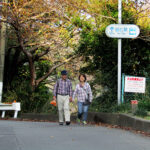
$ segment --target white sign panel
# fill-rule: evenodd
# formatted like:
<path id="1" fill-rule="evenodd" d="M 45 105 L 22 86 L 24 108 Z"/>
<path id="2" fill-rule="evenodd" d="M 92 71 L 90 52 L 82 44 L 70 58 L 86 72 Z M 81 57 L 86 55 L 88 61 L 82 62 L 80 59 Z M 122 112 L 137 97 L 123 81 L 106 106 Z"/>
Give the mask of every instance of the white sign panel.
<path id="1" fill-rule="evenodd" d="M 127 24 L 109 24 L 111 25 L 107 26 L 105 32 L 108 37 L 113 38 L 135 38 L 140 34 L 140 30 L 138 26 L 137 25 Z"/>
<path id="2" fill-rule="evenodd" d="M 141 93 L 145 93 L 146 78 L 142 77 L 127 76 L 125 78 L 125 87 L 124 91 L 126 92 Z"/>

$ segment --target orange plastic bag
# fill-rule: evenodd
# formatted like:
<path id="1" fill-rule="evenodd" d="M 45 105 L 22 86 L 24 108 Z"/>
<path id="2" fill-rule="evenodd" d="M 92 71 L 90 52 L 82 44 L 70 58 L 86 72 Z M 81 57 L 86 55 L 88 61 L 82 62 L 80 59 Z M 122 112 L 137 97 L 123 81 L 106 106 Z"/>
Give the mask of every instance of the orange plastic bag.
<path id="1" fill-rule="evenodd" d="M 49 103 L 52 104 L 54 106 L 58 105 L 57 104 L 55 100 L 53 100 Z"/>

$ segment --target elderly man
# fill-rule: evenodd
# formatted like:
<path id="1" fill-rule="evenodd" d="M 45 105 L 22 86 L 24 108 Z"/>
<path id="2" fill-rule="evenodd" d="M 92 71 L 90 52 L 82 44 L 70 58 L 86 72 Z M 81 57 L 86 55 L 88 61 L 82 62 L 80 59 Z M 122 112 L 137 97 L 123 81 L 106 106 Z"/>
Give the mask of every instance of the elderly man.
<path id="1" fill-rule="evenodd" d="M 59 125 L 63 125 L 64 121 L 64 116 L 65 118 L 66 125 L 70 125 L 70 113 L 69 102 L 73 101 L 72 100 L 72 85 L 71 81 L 67 78 L 67 71 L 65 70 L 64 69 L 61 73 L 61 78 L 57 80 L 56 84 L 54 85 L 54 89 L 53 94 L 54 94 L 53 98 L 55 101 L 57 97 L 58 108 L 59 114 Z"/>

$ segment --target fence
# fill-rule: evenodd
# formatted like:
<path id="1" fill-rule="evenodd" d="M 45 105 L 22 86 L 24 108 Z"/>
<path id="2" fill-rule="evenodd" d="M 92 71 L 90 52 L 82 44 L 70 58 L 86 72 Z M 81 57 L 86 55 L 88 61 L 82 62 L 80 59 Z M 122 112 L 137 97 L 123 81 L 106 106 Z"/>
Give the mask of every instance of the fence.
<path id="1" fill-rule="evenodd" d="M 150 78 L 146 78 L 145 81 L 146 85 L 145 83 L 145 91 L 144 93 L 140 93 L 136 92 L 138 93 L 130 92 L 125 92 L 125 77 L 129 76 L 128 77 L 133 77 L 131 76 L 130 76 L 123 74 L 122 77 L 122 97 L 121 99 L 122 103 L 127 103 L 131 101 L 132 100 L 136 100 L 140 101 L 143 100 L 147 100 L 149 99 L 150 101 Z"/>

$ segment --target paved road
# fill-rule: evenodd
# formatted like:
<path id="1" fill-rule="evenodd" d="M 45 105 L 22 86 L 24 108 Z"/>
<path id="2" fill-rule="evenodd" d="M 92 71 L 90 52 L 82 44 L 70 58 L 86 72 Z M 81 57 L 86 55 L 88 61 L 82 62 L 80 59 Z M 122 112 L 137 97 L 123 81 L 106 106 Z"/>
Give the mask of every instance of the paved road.
<path id="1" fill-rule="evenodd" d="M 60 126 L 56 123 L 42 122 L 34 122 L 14 121 L 10 121 L 0 120 L 0 150 L 150 150 L 150 138 L 146 137 L 126 131 L 117 129 L 112 129 L 104 127 L 88 126 L 84 127 L 84 126 L 75 125 L 67 126 Z"/>

